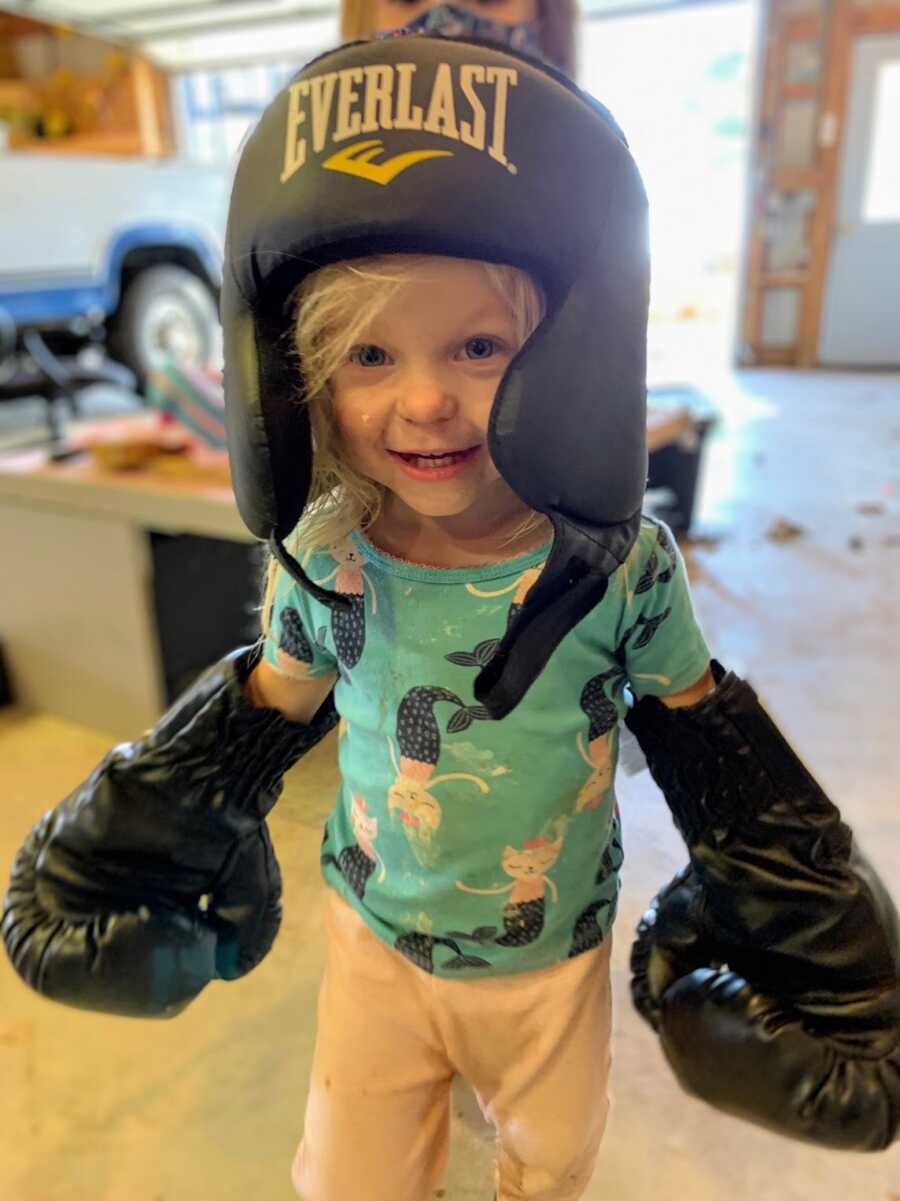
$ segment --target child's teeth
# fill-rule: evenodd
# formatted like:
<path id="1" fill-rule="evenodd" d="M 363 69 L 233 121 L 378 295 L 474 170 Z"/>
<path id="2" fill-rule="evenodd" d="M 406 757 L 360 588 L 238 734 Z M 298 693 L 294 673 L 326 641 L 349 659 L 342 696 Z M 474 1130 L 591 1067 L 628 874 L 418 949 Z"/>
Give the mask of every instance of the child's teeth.
<path id="1" fill-rule="evenodd" d="M 469 452 L 463 451 L 435 458 L 431 457 L 403 456 L 419 468 L 423 469 L 447 466 L 451 465 L 464 457 Z"/>
<path id="2" fill-rule="evenodd" d="M 432 466 L 436 467 L 450 465 L 463 456 L 460 454 L 452 454 L 436 458 L 418 459 L 419 465 Z"/>

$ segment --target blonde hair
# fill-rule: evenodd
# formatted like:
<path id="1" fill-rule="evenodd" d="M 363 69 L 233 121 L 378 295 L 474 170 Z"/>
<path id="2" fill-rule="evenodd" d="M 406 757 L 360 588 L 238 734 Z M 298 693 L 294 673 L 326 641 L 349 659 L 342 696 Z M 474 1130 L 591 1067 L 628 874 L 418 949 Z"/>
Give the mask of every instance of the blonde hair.
<path id="1" fill-rule="evenodd" d="M 578 0 L 537 0 L 537 10 L 542 50 L 548 62 L 574 80 L 577 73 L 577 53 L 576 30 L 579 13 Z M 374 32 L 372 0 L 342 0 L 341 11 L 341 36 L 346 41 L 372 36 Z"/>
<path id="2" fill-rule="evenodd" d="M 352 530 L 368 528 L 380 515 L 385 494 L 384 486 L 358 473 L 348 460 L 331 403 L 330 379 L 393 296 L 423 268 L 434 262 L 435 255 L 391 255 L 344 260 L 312 271 L 296 289 L 292 299 L 294 322 L 284 351 L 298 360 L 298 392 L 291 402 L 308 408 L 313 454 L 311 483 L 304 514 L 291 536 L 287 547 L 296 559 L 308 559 L 314 548 L 341 542 Z M 510 265 L 477 262 L 488 281 L 508 307 L 520 348 L 542 320 L 547 307 L 543 292 L 528 273 Z M 503 548 L 535 534 L 547 524 L 547 517 L 533 510 L 497 547 Z M 269 557 L 262 608 L 264 632 L 268 634 L 277 568 L 276 559 Z"/>

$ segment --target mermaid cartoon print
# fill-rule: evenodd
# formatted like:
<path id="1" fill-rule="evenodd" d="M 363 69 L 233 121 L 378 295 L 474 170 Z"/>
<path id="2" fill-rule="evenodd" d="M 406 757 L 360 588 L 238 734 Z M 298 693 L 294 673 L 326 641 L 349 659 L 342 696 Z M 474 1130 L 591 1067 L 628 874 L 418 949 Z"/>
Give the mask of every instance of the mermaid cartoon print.
<path id="1" fill-rule="evenodd" d="M 443 971 L 457 971 L 464 968 L 487 968 L 491 965 L 486 959 L 462 950 L 457 940 L 450 935 L 434 935 L 427 915 L 423 914 L 419 917 L 421 928 L 403 933 L 397 937 L 394 944 L 396 949 L 418 967 L 430 973 L 435 971 L 434 955 L 437 948 L 445 947 L 454 952 L 453 957 L 442 962 L 440 966 Z"/>
<path id="2" fill-rule="evenodd" d="M 543 569 L 544 562 L 524 571 L 512 584 L 495 591 L 483 591 L 470 584 L 466 584 L 466 591 L 479 598 L 496 598 L 513 593 L 514 597 L 507 613 L 507 631 L 520 611 L 528 593 L 540 576 Z M 482 641 L 470 652 L 465 651 L 453 652 L 444 657 L 454 665 L 483 668 L 489 663 L 501 642 L 501 638 L 491 638 Z"/>
<path id="3" fill-rule="evenodd" d="M 582 732 L 578 732 L 576 739 L 579 753 L 592 771 L 580 789 L 575 806 L 575 813 L 597 808 L 612 787 L 615 765 L 616 740 L 618 729 L 618 712 L 616 706 L 606 695 L 603 685 L 612 680 L 613 690 L 624 687 L 625 674 L 617 667 L 591 678 L 583 688 L 580 699 L 580 707 L 589 720 L 588 746 L 585 750 Z"/>
<path id="4" fill-rule="evenodd" d="M 276 655 L 280 671 L 295 680 L 309 680 L 327 673 L 330 669 L 326 667 L 316 668 L 314 651 L 303 625 L 303 619 L 292 605 L 288 604 L 279 612 L 281 628 Z M 318 639 L 316 644 L 321 650 L 328 651 L 322 640 Z"/>
<path id="5" fill-rule="evenodd" d="M 484 706 L 468 705 L 453 692 L 443 687 L 426 685 L 411 688 L 403 698 L 397 710 L 396 739 L 401 754 L 398 762 L 393 740 L 388 735 L 388 746 L 395 773 L 388 795 L 388 810 L 399 817 L 413 854 L 421 866 L 431 868 L 436 864 L 439 849 L 434 838 L 442 822 L 442 807 L 431 791 L 435 786 L 449 781 L 460 780 L 472 783 L 484 793 L 490 792 L 489 785 L 480 777 L 463 773 L 451 773 L 433 776 L 441 750 L 441 737 L 433 707 L 440 702 L 449 702 L 459 706 L 448 723 L 447 732 L 452 734 L 467 729 L 473 720 L 492 720 Z"/>
<path id="6" fill-rule="evenodd" d="M 605 936 L 598 923 L 600 913 L 611 908 L 613 902 L 605 898 L 593 902 L 580 913 L 573 929 L 572 940 L 568 957 L 572 958 L 601 944 Z M 603 850 L 594 883 L 598 887 L 604 885 L 621 867 L 624 860 L 623 848 L 617 832 L 620 828 L 620 817 L 618 805 L 615 806 L 613 830 L 608 844 Z"/>
<path id="7" fill-rule="evenodd" d="M 324 588 L 334 579 L 334 590 L 350 600 L 350 608 L 333 608 L 331 614 L 331 626 L 340 673 L 344 682 L 348 681 L 347 672 L 358 664 L 364 651 L 366 636 L 365 589 L 367 584 L 371 591 L 372 615 L 377 615 L 377 599 L 376 590 L 364 569 L 365 557 L 349 537 L 328 546 L 328 552 L 338 565 L 326 577 L 313 581 Z M 319 643 L 324 643 L 324 627 L 318 634 Z"/>
<path id="8" fill-rule="evenodd" d="M 301 617 L 297 609 L 288 605 L 280 610 L 280 631 L 277 652 L 278 667 L 285 674 L 293 678 L 304 679 L 314 676 L 314 651 L 304 628 Z"/>
<path id="9" fill-rule="evenodd" d="M 590 720 L 587 751 L 580 733 L 577 740 L 579 752 L 592 771 L 582 788 L 576 803 L 576 813 L 597 807 L 612 785 L 614 769 L 618 719 L 616 707 L 606 695 L 604 686 L 610 681 L 613 698 L 624 689 L 626 677 L 623 667 L 619 666 L 589 679 L 582 692 L 579 705 Z M 654 547 L 632 591 L 629 587 L 629 574 L 636 548 L 617 574 L 619 587 L 625 588 L 626 608 L 631 607 L 634 598 L 658 584 L 667 584 L 673 579 L 677 564 L 674 548 L 663 526 L 657 524 L 657 543 L 660 555 Z M 633 635 L 637 634 L 632 644 L 634 649 L 640 649 L 650 642 L 658 629 L 671 613 L 671 607 L 666 607 L 660 614 L 647 618 L 640 615 L 628 626 L 613 654 L 620 665 L 624 663 L 626 647 Z M 649 676 L 639 673 L 636 678 L 652 678 L 663 683 L 671 683 L 667 676 Z M 660 554 L 665 561 L 661 567 Z"/>
<path id="10" fill-rule="evenodd" d="M 626 605 L 630 610 L 635 596 L 642 594 L 658 584 L 667 584 L 672 580 L 677 569 L 676 550 L 662 525 L 647 518 L 658 528 L 656 544 L 660 553 L 654 548 L 649 555 L 643 570 L 633 589 L 629 588 L 632 559 L 637 559 L 637 544 L 618 572 L 613 577 L 616 586 L 624 589 Z M 631 645 L 633 649 L 641 649 L 651 641 L 659 628 L 671 613 L 671 605 L 657 615 L 645 618 L 639 614 L 635 622 L 628 627 L 622 636 L 615 651 L 615 658 L 623 664 L 626 647 L 633 635 L 640 630 Z M 665 683 L 670 682 L 667 677 L 645 677 L 656 678 Z M 664 559 L 664 565 L 660 565 L 660 554 Z"/>
<path id="11" fill-rule="evenodd" d="M 543 932 L 546 909 L 546 894 L 549 889 L 553 904 L 558 901 L 558 888 L 548 873 L 556 863 L 563 848 L 568 817 L 560 817 L 554 822 L 551 836 L 546 833 L 523 840 L 521 848 L 506 846 L 502 852 L 501 867 L 512 883 L 487 889 L 473 888 L 458 880 L 454 883 L 459 891 L 479 895 L 500 895 L 510 892 L 502 913 L 504 933 L 498 937 L 495 927 L 482 927 L 470 934 L 452 931 L 447 936 L 459 940 L 466 939 L 507 947 L 523 947 L 535 942 Z"/>
<path id="12" fill-rule="evenodd" d="M 360 900 L 364 899 L 367 883 L 374 872 L 377 864 L 381 867 L 377 882 L 382 883 L 386 876 L 386 867 L 374 847 L 378 834 L 378 819 L 370 815 L 367 803 L 362 796 L 355 795 L 351 807 L 351 822 L 357 844 L 343 848 L 337 857 L 327 851 L 321 855 L 321 864 L 333 864 L 341 874 L 347 884 Z M 328 841 L 327 825 L 323 848 Z"/>
<path id="13" fill-rule="evenodd" d="M 480 926 L 472 932 L 451 931 L 434 936 L 428 923 L 422 928 L 402 934 L 395 941 L 395 948 L 427 972 L 434 972 L 434 953 L 439 946 L 454 951 L 453 957 L 440 964 L 442 971 L 490 967 L 490 962 L 482 956 L 461 948 L 460 943 L 475 942 L 482 950 L 490 946 L 523 947 L 537 940 L 544 929 L 545 893 L 549 888 L 554 904 L 558 899 L 558 888 L 548 874 L 557 860 L 563 845 L 568 818 L 557 819 L 553 838 L 545 834 L 525 840 L 521 848 L 507 846 L 502 853 L 502 867 L 513 883 L 489 889 L 470 888 L 458 879 L 455 886 L 462 891 L 479 895 L 511 894 L 503 909 L 503 934 L 498 937 L 497 926 Z"/>

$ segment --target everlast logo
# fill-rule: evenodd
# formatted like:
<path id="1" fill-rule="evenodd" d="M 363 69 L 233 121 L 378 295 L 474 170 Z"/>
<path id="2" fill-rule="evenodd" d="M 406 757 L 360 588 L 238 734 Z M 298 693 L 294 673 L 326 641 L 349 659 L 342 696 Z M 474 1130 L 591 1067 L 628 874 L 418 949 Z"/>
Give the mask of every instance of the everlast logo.
<path id="1" fill-rule="evenodd" d="M 284 164 L 280 180 L 285 183 L 306 163 L 308 152 L 319 154 L 327 147 L 361 135 L 397 130 L 419 130 L 483 151 L 515 175 L 517 168 L 505 155 L 508 89 L 519 82 L 515 68 L 462 65 L 455 69 L 448 63 L 437 64 L 428 103 L 425 107 L 411 103 L 412 83 L 417 67 L 409 62 L 393 65 L 382 64 L 342 70 L 300 81 L 290 86 Z M 380 138 L 371 138 L 340 149 L 321 164 L 325 168 L 354 175 L 384 186 L 414 164 L 429 158 L 452 156 L 453 151 L 436 149 L 401 153 L 379 163 L 372 161 L 385 150 Z"/>

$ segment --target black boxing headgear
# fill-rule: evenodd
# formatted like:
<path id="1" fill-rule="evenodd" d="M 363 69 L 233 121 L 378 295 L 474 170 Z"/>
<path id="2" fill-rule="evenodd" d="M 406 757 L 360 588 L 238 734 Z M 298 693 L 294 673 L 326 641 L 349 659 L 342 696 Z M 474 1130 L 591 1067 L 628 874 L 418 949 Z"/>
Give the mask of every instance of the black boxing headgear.
<path id="1" fill-rule="evenodd" d="M 307 407 L 297 404 L 297 366 L 283 346 L 293 324 L 288 298 L 306 274 L 336 260 L 394 252 L 441 255 L 513 265 L 532 274 L 548 299 L 545 317 L 510 364 L 498 388 L 489 421 L 488 448 L 497 470 L 525 504 L 549 517 L 555 532 L 551 554 L 495 652 L 474 681 L 475 697 L 499 720 L 518 704 L 564 636 L 604 597 L 610 575 L 622 564 L 637 537 L 647 472 L 645 384 L 649 270 L 646 196 L 623 135 L 607 110 L 561 73 L 524 54 L 472 39 L 411 36 L 349 43 L 310 62 L 268 106 L 242 151 L 230 200 L 221 306 L 224 331 L 226 420 L 234 490 L 243 520 L 305 589 L 332 607 L 348 602 L 312 583 L 282 544 L 305 510 L 311 481 L 312 448 Z"/>

